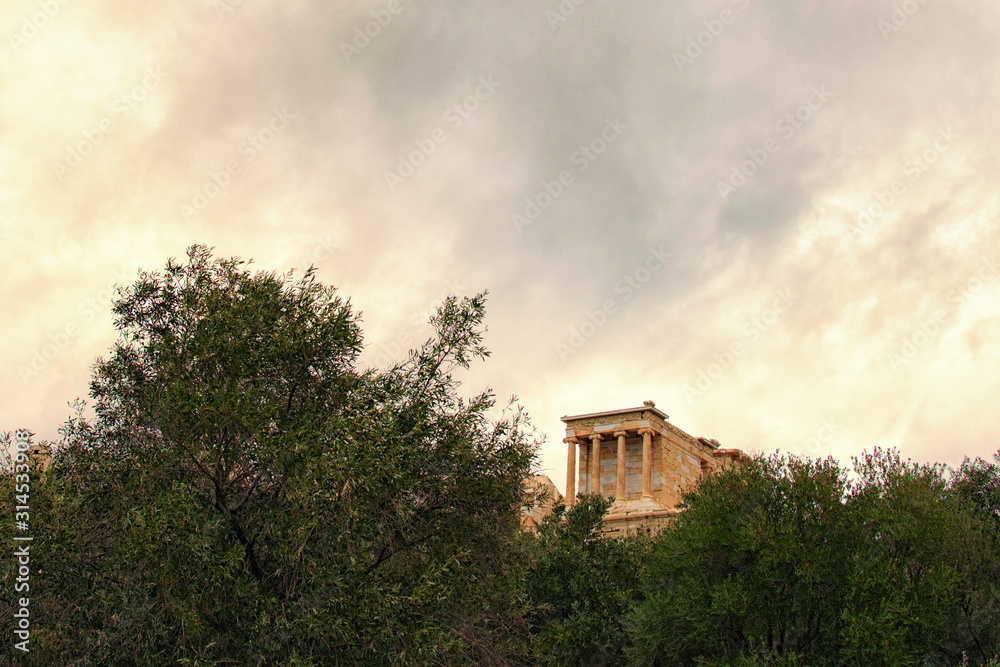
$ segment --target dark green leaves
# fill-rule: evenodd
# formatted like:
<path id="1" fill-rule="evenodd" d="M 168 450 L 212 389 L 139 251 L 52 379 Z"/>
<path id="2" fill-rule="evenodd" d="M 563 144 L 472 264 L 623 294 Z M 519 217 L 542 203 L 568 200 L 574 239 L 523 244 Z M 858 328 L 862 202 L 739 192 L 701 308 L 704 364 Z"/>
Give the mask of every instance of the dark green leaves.
<path id="1" fill-rule="evenodd" d="M 113 309 L 121 337 L 109 356 L 97 362 L 91 386 L 97 419 L 74 418 L 65 428 L 66 441 L 51 475 L 50 546 L 42 548 L 54 572 L 41 598 L 49 601 L 42 618 L 57 620 L 64 634 L 37 647 L 50 664 L 465 664 L 516 655 L 521 641 L 523 546 L 516 511 L 535 448 L 525 413 L 513 405 L 496 420 L 486 418 L 494 403 L 489 391 L 464 399 L 450 372 L 488 354 L 481 344 L 486 295 L 448 299 L 433 320 L 436 335 L 398 366 L 382 370 L 356 367 L 362 340 L 358 317 L 332 288 L 318 283 L 311 269 L 301 277 L 251 271 L 241 259 L 214 259 L 206 247 L 193 246 L 185 263 L 170 260 L 163 272 L 148 272 L 122 291 Z"/>
<path id="2" fill-rule="evenodd" d="M 989 486 L 968 472 L 949 489 L 942 466 L 920 465 L 901 460 L 897 452 L 876 450 L 855 462 L 855 482 L 832 460 L 814 461 L 788 456 L 757 457 L 743 467 L 708 478 L 684 497 L 688 510 L 656 540 L 646 571 L 647 601 L 638 606 L 630 656 L 639 664 L 849 664 L 882 665 L 924 664 L 927 659 L 953 665 L 963 650 L 983 661 L 998 649 L 987 622 L 995 616 L 995 583 L 983 571 L 995 573 L 996 548 L 983 541 L 972 514 L 964 510 L 957 490 Z"/>

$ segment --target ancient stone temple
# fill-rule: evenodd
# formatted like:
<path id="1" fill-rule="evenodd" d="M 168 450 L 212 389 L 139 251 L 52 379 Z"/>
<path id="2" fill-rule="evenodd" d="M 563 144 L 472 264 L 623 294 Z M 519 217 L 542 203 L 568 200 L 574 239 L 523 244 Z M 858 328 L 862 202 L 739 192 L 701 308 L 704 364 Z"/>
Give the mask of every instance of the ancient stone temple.
<path id="1" fill-rule="evenodd" d="M 668 415 L 657 409 L 651 400 L 641 407 L 562 417 L 566 425 L 567 465 L 566 504 L 572 505 L 578 493 L 598 493 L 616 500 L 604 519 L 605 533 L 626 534 L 647 527 L 655 531 L 677 514 L 682 491 L 701 477 L 739 461 L 743 455 L 739 449 L 723 449 L 717 441 L 690 435 L 668 422 Z"/>

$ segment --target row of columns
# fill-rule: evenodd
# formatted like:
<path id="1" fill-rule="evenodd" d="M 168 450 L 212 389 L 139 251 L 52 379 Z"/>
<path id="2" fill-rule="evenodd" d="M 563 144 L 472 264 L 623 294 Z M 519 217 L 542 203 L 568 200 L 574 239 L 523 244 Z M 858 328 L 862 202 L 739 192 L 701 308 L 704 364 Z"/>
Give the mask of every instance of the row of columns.
<path id="1" fill-rule="evenodd" d="M 576 446 L 580 444 L 580 471 L 584 470 L 586 443 L 579 437 L 568 437 L 563 440 L 568 444 L 567 465 L 566 505 L 574 505 L 576 496 Z M 642 500 L 651 499 L 652 439 L 654 432 L 651 428 L 643 428 L 636 431 L 643 437 L 642 460 Z M 617 438 L 616 497 L 617 502 L 625 502 L 626 444 L 627 431 L 617 431 L 613 435 Z M 589 435 L 590 443 L 590 486 L 589 493 L 600 494 L 600 444 L 604 437 L 601 433 Z"/>

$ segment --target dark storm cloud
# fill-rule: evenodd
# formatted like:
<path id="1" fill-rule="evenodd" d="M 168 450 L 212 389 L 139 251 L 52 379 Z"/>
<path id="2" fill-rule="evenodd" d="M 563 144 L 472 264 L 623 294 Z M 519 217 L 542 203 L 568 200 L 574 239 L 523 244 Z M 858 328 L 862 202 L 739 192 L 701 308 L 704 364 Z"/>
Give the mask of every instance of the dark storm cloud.
<path id="1" fill-rule="evenodd" d="M 934 453 L 939 433 L 920 421 L 929 399 L 970 389 L 986 397 L 997 383 L 984 369 L 997 361 L 996 277 L 969 284 L 990 258 L 998 227 L 996 107 L 1000 92 L 995 6 L 983 0 L 765 3 L 758 0 L 706 0 L 686 3 L 581 1 L 439 2 L 392 0 L 335 4 L 303 0 L 277 4 L 200 0 L 138 9 L 129 1 L 68 5 L 28 42 L 2 56 L 7 81 L 0 119 L 13 130 L 0 148 L 6 260 L 28 256 L 39 280 L 8 277 L 13 312 L 34 322 L 4 359 L 12 373 L 125 258 L 154 268 L 195 241 L 279 270 L 316 261 L 322 279 L 340 286 L 364 312 L 372 363 L 427 334 L 418 323 L 446 292 L 490 290 L 488 342 L 496 355 L 469 380 L 522 396 L 543 429 L 558 440 L 558 415 L 658 399 L 683 427 L 746 447 L 807 442 L 825 418 L 840 420 L 834 450 L 845 454 L 861 442 L 895 443 Z M 60 181 L 51 170 L 155 64 L 166 75 L 69 176 Z M 50 372 L 5 392 L 11 410 L 40 414 L 15 397 L 83 393 L 83 362 L 72 379 Z M 982 447 L 981 403 L 950 407 L 944 419 L 970 447 Z M 74 354 L 92 358 L 107 346 L 94 327 L 74 339 Z M 6 11 L 3 25 L 16 31 L 35 5 L 26 1 Z M 960 383 L 941 380 L 941 368 L 974 360 Z M 560 465 L 560 447 L 543 450 L 543 465 Z M 944 309 L 934 335 L 920 328 Z M 778 313 L 773 304 L 788 290 L 791 304 Z"/>

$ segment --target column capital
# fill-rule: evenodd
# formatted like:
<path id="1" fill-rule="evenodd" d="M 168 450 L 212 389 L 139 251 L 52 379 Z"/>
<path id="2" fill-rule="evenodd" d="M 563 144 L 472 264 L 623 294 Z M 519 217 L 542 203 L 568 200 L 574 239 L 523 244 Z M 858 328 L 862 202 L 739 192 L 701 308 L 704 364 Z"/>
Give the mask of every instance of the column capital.
<path id="1" fill-rule="evenodd" d="M 657 432 L 651 427 L 646 427 L 638 429 L 638 435 L 645 435 L 647 434 L 652 435 L 656 435 Z"/>
<path id="2" fill-rule="evenodd" d="M 618 438 L 627 436 L 627 432 L 623 430 L 621 431 L 616 431 L 614 432 L 614 436 Z"/>
<path id="3" fill-rule="evenodd" d="M 604 439 L 602 434 L 593 434 L 589 436 L 589 440 L 599 442 Z"/>
<path id="4" fill-rule="evenodd" d="M 563 440 L 564 443 L 580 444 L 580 438 L 576 437 L 564 437 Z"/>

